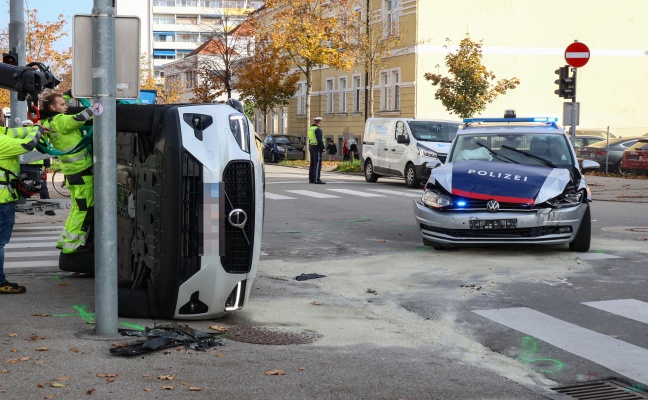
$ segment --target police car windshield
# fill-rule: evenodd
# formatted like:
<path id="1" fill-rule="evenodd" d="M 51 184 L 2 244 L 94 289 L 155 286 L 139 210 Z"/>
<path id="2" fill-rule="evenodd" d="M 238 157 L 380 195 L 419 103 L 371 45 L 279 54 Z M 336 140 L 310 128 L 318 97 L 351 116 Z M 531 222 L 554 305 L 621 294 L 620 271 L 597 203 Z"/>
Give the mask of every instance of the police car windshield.
<path id="1" fill-rule="evenodd" d="M 444 142 L 449 143 L 453 141 L 461 124 L 457 123 L 433 121 L 408 121 L 409 126 L 413 136 L 419 141 Z"/>
<path id="2" fill-rule="evenodd" d="M 572 166 L 573 162 L 569 145 L 566 135 L 545 133 L 541 134 L 535 133 L 521 133 L 512 135 L 488 134 L 463 134 L 458 137 L 450 156 L 450 162 L 473 160 L 482 160 L 540 166 L 548 166 L 560 168 L 568 168 Z"/>

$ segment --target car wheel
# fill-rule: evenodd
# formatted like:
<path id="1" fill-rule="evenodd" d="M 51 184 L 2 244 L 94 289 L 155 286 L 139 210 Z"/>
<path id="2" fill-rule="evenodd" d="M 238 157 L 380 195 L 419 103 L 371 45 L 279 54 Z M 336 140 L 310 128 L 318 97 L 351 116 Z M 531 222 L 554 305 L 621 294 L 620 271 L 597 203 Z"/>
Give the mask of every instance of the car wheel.
<path id="1" fill-rule="evenodd" d="M 149 304 L 149 297 L 147 289 L 132 289 L 128 284 L 119 284 L 118 289 L 118 316 L 130 318 L 151 318 L 152 316 Z"/>
<path id="2" fill-rule="evenodd" d="M 405 178 L 406 184 L 408 188 L 419 188 L 420 184 L 420 183 L 416 175 L 416 172 L 413 164 L 409 164 L 406 166 L 405 173 Z"/>
<path id="3" fill-rule="evenodd" d="M 367 182 L 374 183 L 378 180 L 379 176 L 379 175 L 375 174 L 373 167 L 372 161 L 371 160 L 367 160 L 364 166 L 364 170 L 365 178 Z"/>
<path id="4" fill-rule="evenodd" d="M 271 152 L 270 160 L 272 163 L 276 163 L 278 162 L 278 158 L 276 153 L 275 152 Z"/>
<path id="5" fill-rule="evenodd" d="M 123 132 L 138 133 L 146 135 L 150 135 L 152 131 L 154 123 L 154 114 L 156 110 L 156 105 L 116 104 L 116 113 L 120 117 L 116 119 L 116 132 Z"/>
<path id="6" fill-rule="evenodd" d="M 585 252 L 589 250 L 591 241 L 591 217 L 589 205 L 584 215 L 577 233 L 573 241 L 569 245 L 570 251 L 581 252 Z"/>

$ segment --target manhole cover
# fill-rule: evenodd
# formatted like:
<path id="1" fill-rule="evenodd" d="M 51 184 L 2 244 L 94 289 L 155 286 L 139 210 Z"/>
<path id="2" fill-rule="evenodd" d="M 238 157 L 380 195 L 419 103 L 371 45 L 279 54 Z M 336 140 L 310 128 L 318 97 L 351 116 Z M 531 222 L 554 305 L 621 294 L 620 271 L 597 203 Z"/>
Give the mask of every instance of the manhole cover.
<path id="1" fill-rule="evenodd" d="M 272 327 L 260 326 L 242 325 L 230 328 L 228 332 L 227 338 L 236 341 L 246 343 L 268 345 L 281 345 L 304 344 L 309 344 L 315 342 L 321 335 L 311 331 L 297 331 L 285 330 Z"/>
<path id="2" fill-rule="evenodd" d="M 643 389 L 643 385 L 631 386 L 622 382 L 614 380 L 604 380 L 562 387 L 551 389 L 559 393 L 567 395 L 575 399 L 586 399 L 607 400 L 618 399 L 631 400 L 648 399 L 648 394 Z"/>

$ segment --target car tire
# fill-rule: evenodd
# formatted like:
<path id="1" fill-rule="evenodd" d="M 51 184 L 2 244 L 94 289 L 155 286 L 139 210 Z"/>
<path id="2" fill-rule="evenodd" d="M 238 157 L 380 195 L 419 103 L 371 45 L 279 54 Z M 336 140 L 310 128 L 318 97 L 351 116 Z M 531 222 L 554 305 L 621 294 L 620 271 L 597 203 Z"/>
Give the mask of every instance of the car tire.
<path id="1" fill-rule="evenodd" d="M 584 215 L 577 233 L 575 236 L 573 241 L 569 243 L 569 247 L 571 251 L 580 252 L 585 252 L 589 250 L 591 241 L 591 220 L 590 207 L 588 206 Z"/>
<path id="2" fill-rule="evenodd" d="M 116 104 L 116 111 L 119 117 L 116 121 L 116 132 L 127 132 L 151 135 L 153 126 L 154 113 L 156 109 L 156 105 L 154 105 Z"/>
<path id="3" fill-rule="evenodd" d="M 367 160 L 364 166 L 364 170 L 365 178 L 367 182 L 373 183 L 377 182 L 377 181 L 379 177 L 380 176 L 375 173 L 373 168 L 373 164 L 371 160 Z"/>
<path id="4" fill-rule="evenodd" d="M 419 188 L 420 184 L 413 164 L 408 164 L 405 169 L 405 174 L 404 175 L 407 187 L 409 188 L 413 188 L 414 189 Z"/>
<path id="5" fill-rule="evenodd" d="M 147 289 L 133 289 L 127 284 L 119 284 L 118 289 L 118 316 L 130 318 L 153 318 L 149 304 L 149 295 Z"/>
<path id="6" fill-rule="evenodd" d="M 271 152 L 270 161 L 270 162 L 275 163 L 279 162 L 278 161 L 278 158 L 276 153 L 275 152 Z"/>

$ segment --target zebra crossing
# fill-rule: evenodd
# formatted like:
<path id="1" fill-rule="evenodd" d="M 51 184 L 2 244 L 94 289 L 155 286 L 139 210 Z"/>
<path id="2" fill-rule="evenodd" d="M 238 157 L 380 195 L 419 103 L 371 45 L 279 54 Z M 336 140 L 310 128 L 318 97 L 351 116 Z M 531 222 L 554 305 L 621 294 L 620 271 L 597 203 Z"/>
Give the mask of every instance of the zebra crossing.
<path id="1" fill-rule="evenodd" d="M 56 242 L 59 235 L 63 228 L 63 225 L 47 225 L 31 226 L 16 224 L 13 230 L 10 242 L 4 247 L 4 267 L 5 271 L 21 268 L 58 268 L 60 250 L 56 249 Z"/>
<path id="2" fill-rule="evenodd" d="M 638 382 L 648 383 L 648 349 L 621 340 L 609 335 L 600 333 L 554 317 L 526 307 L 479 310 L 473 312 L 490 320 L 543 341 L 563 350 L 600 365 Z M 621 299 L 616 300 L 585 302 L 579 304 L 643 323 L 648 323 L 648 303 L 634 299 Z"/>
<path id="3" fill-rule="evenodd" d="M 266 191 L 265 198 L 269 200 L 295 200 L 301 197 L 306 197 L 322 199 L 333 199 L 347 197 L 378 198 L 383 197 L 393 197 L 420 198 L 423 194 L 422 190 L 402 190 L 380 189 L 373 189 L 359 190 L 351 189 L 329 188 L 331 189 L 311 190 L 284 190 L 277 192 Z"/>

